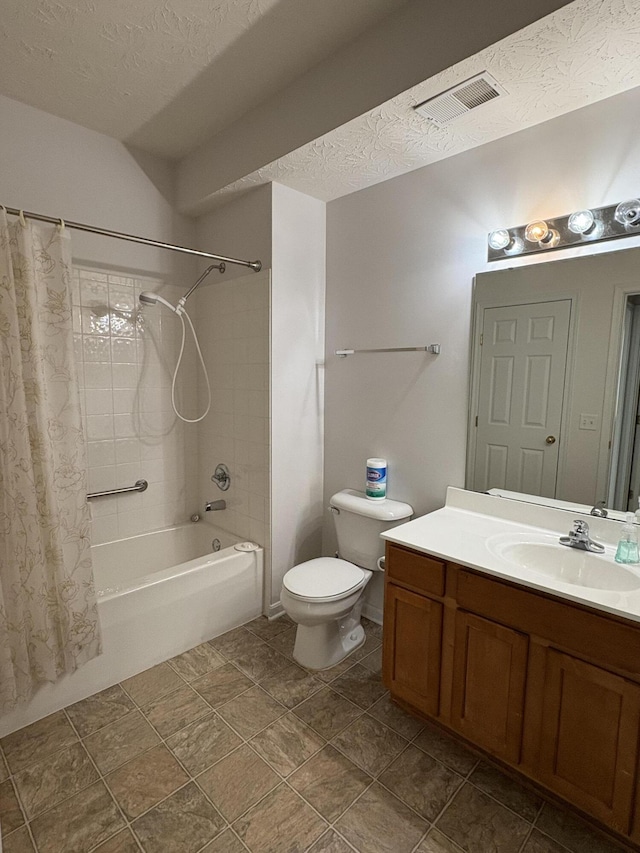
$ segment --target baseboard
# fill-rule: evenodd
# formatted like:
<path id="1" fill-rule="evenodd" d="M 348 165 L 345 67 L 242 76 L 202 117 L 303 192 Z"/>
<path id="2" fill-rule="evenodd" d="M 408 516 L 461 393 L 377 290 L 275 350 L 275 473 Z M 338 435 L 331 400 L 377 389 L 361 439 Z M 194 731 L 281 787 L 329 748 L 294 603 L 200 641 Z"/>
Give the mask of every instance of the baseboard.
<path id="1" fill-rule="evenodd" d="M 280 601 L 279 601 L 274 604 L 269 605 L 265 614 L 270 621 L 279 618 L 285 614 L 284 609 Z"/>
<path id="2" fill-rule="evenodd" d="M 374 606 L 368 603 L 364 603 L 362 611 L 362 615 L 371 621 L 379 625 L 383 625 L 383 613 L 382 609 Z"/>

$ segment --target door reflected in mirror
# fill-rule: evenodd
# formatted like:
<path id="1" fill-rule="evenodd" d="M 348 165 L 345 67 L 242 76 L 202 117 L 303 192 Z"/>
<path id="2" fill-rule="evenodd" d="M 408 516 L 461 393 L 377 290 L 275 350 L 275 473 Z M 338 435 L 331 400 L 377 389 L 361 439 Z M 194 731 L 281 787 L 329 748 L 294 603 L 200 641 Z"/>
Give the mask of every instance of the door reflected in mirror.
<path id="1" fill-rule="evenodd" d="M 498 489 L 590 506 L 600 503 L 617 510 L 637 510 L 640 491 L 640 410 L 640 249 L 631 249 L 477 274 L 474 286 L 471 384 L 468 433 L 466 487 L 481 491 Z"/>

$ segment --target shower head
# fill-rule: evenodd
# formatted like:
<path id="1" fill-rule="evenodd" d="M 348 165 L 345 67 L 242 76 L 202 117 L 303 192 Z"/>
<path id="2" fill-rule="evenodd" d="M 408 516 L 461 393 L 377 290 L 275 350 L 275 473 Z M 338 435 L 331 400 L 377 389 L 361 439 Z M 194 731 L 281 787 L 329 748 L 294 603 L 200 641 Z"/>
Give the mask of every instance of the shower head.
<path id="1" fill-rule="evenodd" d="M 159 302 L 177 314 L 177 309 L 170 303 L 161 296 L 153 292 L 145 291 L 140 293 L 139 300 L 143 305 L 154 305 Z"/>

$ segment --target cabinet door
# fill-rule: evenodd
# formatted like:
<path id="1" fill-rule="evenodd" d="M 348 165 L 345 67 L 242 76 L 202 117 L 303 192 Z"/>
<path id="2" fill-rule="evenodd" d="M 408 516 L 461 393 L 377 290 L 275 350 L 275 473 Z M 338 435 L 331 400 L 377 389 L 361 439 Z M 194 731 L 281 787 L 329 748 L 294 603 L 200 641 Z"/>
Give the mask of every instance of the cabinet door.
<path id="1" fill-rule="evenodd" d="M 406 701 L 425 713 L 436 716 L 439 709 L 439 689 L 443 607 L 440 603 L 387 583 L 385 603 L 384 638 L 384 667 L 385 681 L 392 694 Z"/>
<path id="2" fill-rule="evenodd" d="M 621 832 L 628 834 L 638 746 L 638 728 L 640 720 L 640 687 L 604 670 L 554 650 L 548 650 L 543 692 L 543 711 L 538 773 L 541 780 L 559 794 Z"/>
<path id="3" fill-rule="evenodd" d="M 514 764 L 519 762 L 521 745 L 528 646 L 528 639 L 525 635 L 483 618 L 458 610 L 456 614 L 453 667 L 453 685 L 451 725 L 467 738 L 492 753 Z"/>

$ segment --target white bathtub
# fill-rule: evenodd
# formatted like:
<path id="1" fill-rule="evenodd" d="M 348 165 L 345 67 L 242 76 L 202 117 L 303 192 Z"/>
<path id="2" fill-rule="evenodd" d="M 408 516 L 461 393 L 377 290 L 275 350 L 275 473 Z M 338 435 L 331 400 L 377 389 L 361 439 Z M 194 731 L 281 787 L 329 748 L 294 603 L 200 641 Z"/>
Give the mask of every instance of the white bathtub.
<path id="1" fill-rule="evenodd" d="M 262 608 L 263 571 L 263 552 L 261 548 L 251 551 L 236 551 L 237 538 L 204 522 L 176 527 L 93 546 L 92 555 L 103 638 L 103 654 L 53 685 L 44 685 L 28 705 L 0 718 L 0 737 L 193 647 L 259 615 Z M 214 539 L 220 540 L 221 550 L 214 552 L 211 545 Z"/>

